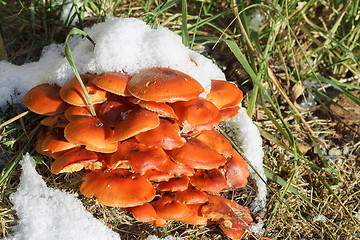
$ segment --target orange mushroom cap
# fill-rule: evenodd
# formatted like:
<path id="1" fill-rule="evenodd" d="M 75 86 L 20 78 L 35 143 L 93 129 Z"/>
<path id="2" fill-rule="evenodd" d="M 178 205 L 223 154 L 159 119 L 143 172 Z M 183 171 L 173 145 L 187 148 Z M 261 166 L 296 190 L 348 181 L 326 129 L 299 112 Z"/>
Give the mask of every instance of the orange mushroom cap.
<path id="1" fill-rule="evenodd" d="M 150 203 L 146 203 L 144 204 L 139 206 L 133 207 L 126 209 L 129 211 L 133 214 L 134 218 L 138 220 L 138 221 L 147 222 L 155 221 L 157 218 L 158 217 L 155 210 L 151 204 Z"/>
<path id="2" fill-rule="evenodd" d="M 183 191 L 187 189 L 189 184 L 189 177 L 185 176 L 183 176 L 179 177 L 173 178 L 166 182 L 160 182 L 158 186 L 157 187 L 158 190 L 163 191 L 168 191 L 172 192 Z"/>
<path id="3" fill-rule="evenodd" d="M 243 98 L 243 94 L 241 90 L 235 85 L 229 82 L 220 80 L 211 80 L 211 87 L 210 92 L 206 95 L 206 99 L 212 102 L 220 109 L 236 106 L 240 104 Z"/>
<path id="4" fill-rule="evenodd" d="M 160 123 L 159 126 L 151 130 L 137 134 L 135 137 L 138 141 L 151 147 L 160 147 L 166 150 L 170 150 L 172 149 L 181 147 L 184 143 L 182 139 L 179 134 L 178 128 L 175 127 L 172 123 L 165 119 L 160 119 Z"/>
<path id="5" fill-rule="evenodd" d="M 249 209 L 245 207 L 239 208 L 235 210 L 227 204 L 228 200 L 222 197 L 213 195 L 209 195 L 209 202 L 201 207 L 201 212 L 203 216 L 219 223 L 220 227 L 229 238 L 236 239 L 241 239 L 245 231 L 249 229 L 249 225 L 253 222 Z"/>
<path id="6" fill-rule="evenodd" d="M 183 127 L 183 131 L 187 132 L 190 131 L 199 131 L 211 129 L 219 124 L 220 120 L 220 113 L 217 107 L 211 102 L 207 100 L 199 98 L 196 98 L 189 101 L 181 101 L 171 104 L 178 118 L 176 121 L 179 125 Z"/>
<path id="7" fill-rule="evenodd" d="M 64 113 L 60 113 L 55 115 L 49 116 L 47 117 L 42 120 L 41 120 L 40 124 L 44 126 L 52 127 L 56 127 L 63 128 L 70 122 L 65 118 Z"/>
<path id="8" fill-rule="evenodd" d="M 193 168 L 182 164 L 179 164 L 173 161 L 169 158 L 167 158 L 167 160 L 158 167 L 159 170 L 167 173 L 170 175 L 175 176 L 179 176 L 184 175 L 189 176 L 193 175 L 195 171 L 194 170 Z"/>
<path id="9" fill-rule="evenodd" d="M 218 194 L 224 189 L 228 186 L 227 185 L 225 178 L 221 172 L 217 169 L 214 169 L 210 170 L 197 170 L 194 175 L 190 177 L 190 181 L 192 185 L 203 191 L 210 192 L 208 193 Z"/>
<path id="10" fill-rule="evenodd" d="M 72 105 L 79 106 L 88 106 L 85 95 L 76 77 L 74 77 L 64 84 L 64 85 L 60 90 L 60 95 L 63 100 L 68 103 Z M 91 101 L 93 104 L 105 102 L 109 94 L 104 90 L 97 87 L 92 83 L 96 75 L 90 74 L 82 74 L 81 77 Z"/>
<path id="11" fill-rule="evenodd" d="M 132 103 L 137 104 L 140 106 L 156 113 L 161 117 L 168 118 L 177 119 L 177 117 L 172 107 L 171 107 L 167 104 L 163 102 L 146 101 L 133 97 L 129 99 Z"/>
<path id="12" fill-rule="evenodd" d="M 131 111 L 121 120 L 116 123 L 114 131 L 114 135 L 108 141 L 116 142 L 125 140 L 134 136 L 137 134 L 153 129 L 159 126 L 160 123 L 159 118 L 156 114 L 152 112 L 142 108 L 138 108 Z"/>
<path id="13" fill-rule="evenodd" d="M 120 118 L 128 113 L 135 108 L 133 106 L 123 102 L 113 101 L 109 101 L 109 100 L 105 102 L 98 108 L 97 115 L 104 123 L 111 127 L 115 127 L 116 124 Z"/>
<path id="14" fill-rule="evenodd" d="M 149 181 L 159 182 L 168 181 L 173 177 L 174 176 L 172 176 L 165 172 L 153 169 L 149 169 L 151 170 L 146 171 L 144 175 Z"/>
<path id="15" fill-rule="evenodd" d="M 192 211 L 192 215 L 184 219 L 178 220 L 181 221 L 181 222 L 193 225 L 206 225 L 211 223 L 212 222 L 208 219 L 202 216 L 201 212 L 200 210 L 203 205 L 204 204 L 187 204 L 187 207 Z"/>
<path id="16" fill-rule="evenodd" d="M 175 193 L 174 200 L 181 203 L 190 204 L 194 204 L 205 203 L 208 199 L 208 195 L 204 192 L 191 186 L 189 186 L 186 190 L 182 191 L 178 191 Z"/>
<path id="17" fill-rule="evenodd" d="M 93 117 L 83 117 L 70 122 L 64 129 L 64 135 L 67 140 L 75 145 L 79 144 L 83 144 L 89 150 L 100 152 L 107 153 L 115 152 L 117 149 L 118 143 L 113 143 L 107 140 L 108 138 L 112 136 L 113 132 L 111 128 L 104 124 L 100 119 Z"/>
<path id="18" fill-rule="evenodd" d="M 168 157 L 164 150 L 160 148 L 149 147 L 143 144 L 134 142 L 133 140 L 128 140 L 121 143 L 118 150 L 111 160 L 111 164 L 115 164 L 116 159 L 121 160 L 125 159 L 129 161 L 131 166 L 132 170 L 143 175 L 147 171 L 151 169 L 158 169 L 158 167 L 168 159 Z"/>
<path id="19" fill-rule="evenodd" d="M 45 84 L 41 84 L 31 89 L 24 95 L 23 100 L 24 104 L 32 111 L 38 114 L 47 115 L 54 115 L 58 113 L 64 112 L 68 106 L 68 104 L 64 102 L 61 98 L 59 94 L 60 87 L 55 85 Z"/>
<path id="20" fill-rule="evenodd" d="M 195 98 L 205 90 L 201 85 L 201 84 L 191 77 L 186 74 L 179 71 L 167 68 L 149 68 L 141 71 L 133 75 L 132 79 L 129 80 L 127 87 L 130 93 L 137 98 L 147 101 L 163 102 L 167 102 L 186 101 Z"/>
<path id="21" fill-rule="evenodd" d="M 89 107 L 85 106 L 86 107 L 76 106 L 69 106 L 66 110 L 64 114 L 66 119 L 70 122 L 75 120 L 79 118 L 86 117 L 92 117 L 92 115 Z M 97 112 L 101 105 L 99 104 L 95 104 L 93 105 L 95 112 Z"/>
<path id="22" fill-rule="evenodd" d="M 121 169 L 114 170 L 108 170 L 104 172 L 90 172 L 83 177 L 85 181 L 82 184 L 79 191 L 85 196 L 89 198 L 95 196 L 99 203 L 109 206 L 116 207 L 132 207 L 142 205 L 147 202 L 150 202 L 155 196 L 155 189 L 149 181 L 139 174 L 129 172 L 129 171 Z"/>
<path id="23" fill-rule="evenodd" d="M 219 111 L 220 112 L 221 120 L 222 121 L 226 121 L 233 118 L 238 114 L 240 107 L 238 106 L 233 106 L 235 107 L 224 108 Z"/>
<path id="24" fill-rule="evenodd" d="M 119 72 L 105 72 L 95 77 L 93 81 L 94 84 L 98 87 L 109 92 L 119 95 L 124 96 L 132 96 L 129 92 L 126 87 L 131 76 L 127 74 Z"/>
<path id="25" fill-rule="evenodd" d="M 158 216 L 166 220 L 179 220 L 184 219 L 192 215 L 192 211 L 188 208 L 186 204 L 176 202 L 171 195 L 162 195 L 158 200 L 154 202 L 154 207 Z"/>
<path id="26" fill-rule="evenodd" d="M 45 136 L 43 140 L 41 145 L 42 151 L 47 151 L 49 155 L 47 156 L 50 156 L 54 158 L 58 156 L 59 156 L 66 151 L 74 148 L 78 146 L 78 144 L 74 144 L 69 142 L 65 139 L 63 130 L 58 128 L 57 128 L 48 132 Z"/>
<path id="27" fill-rule="evenodd" d="M 235 149 L 233 149 L 232 152 L 232 158 L 225 164 L 226 174 L 225 174 L 228 187 L 233 188 L 243 188 L 246 186 L 247 182 L 247 178 L 249 174 L 248 168 L 248 164 L 247 163 Z"/>
<path id="28" fill-rule="evenodd" d="M 93 171 L 106 168 L 106 166 L 101 158 L 96 153 L 83 148 L 79 148 L 81 149 L 76 149 L 65 153 L 56 159 L 51 165 L 51 172 L 55 174 L 66 172 L 70 172 L 79 171 L 84 168 L 89 169 Z"/>
<path id="29" fill-rule="evenodd" d="M 190 139 L 180 148 L 174 149 L 167 152 L 171 159 L 180 164 L 186 165 L 195 169 L 212 169 L 217 168 L 225 164 L 227 160 L 221 155 L 199 140 L 195 139 Z"/>
<path id="30" fill-rule="evenodd" d="M 200 132 L 195 138 L 199 140 L 220 154 L 227 158 L 231 156 L 233 148 L 232 147 L 230 142 L 220 133 L 217 130 L 213 129 L 211 130 L 205 130 Z"/>

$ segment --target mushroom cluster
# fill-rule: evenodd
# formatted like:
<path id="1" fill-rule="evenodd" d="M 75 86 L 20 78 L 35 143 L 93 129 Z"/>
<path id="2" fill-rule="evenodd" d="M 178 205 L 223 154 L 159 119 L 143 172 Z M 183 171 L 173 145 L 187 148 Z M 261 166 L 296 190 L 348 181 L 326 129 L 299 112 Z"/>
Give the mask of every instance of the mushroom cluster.
<path id="1" fill-rule="evenodd" d="M 247 184 L 247 164 L 226 138 L 215 129 L 221 121 L 225 121 L 237 115 L 242 97 L 242 92 L 234 85 L 224 80 L 211 80 L 211 91 L 204 97 L 199 97 L 205 90 L 194 78 L 179 71 L 167 68 L 149 68 L 132 75 L 118 72 L 108 72 L 100 74 L 83 74 L 81 77 L 96 114 L 91 111 L 83 91 L 76 77 L 65 83 L 63 87 L 47 84 L 38 85 L 29 91 L 23 98 L 24 104 L 32 111 L 38 114 L 47 115 L 40 123 L 45 126 L 37 138 L 35 147 L 37 152 L 55 159 L 50 168 L 54 174 L 84 170 L 91 170 L 83 176 L 84 181 L 79 191 L 88 198 L 95 196 L 99 203 L 109 206 L 123 208 L 132 213 L 137 220 L 150 223 L 157 226 L 165 226 L 169 220 L 177 220 L 188 224 L 203 225 L 216 222 L 228 237 L 239 240 L 252 221 L 249 209 L 219 195 L 222 190 L 242 188 Z"/>

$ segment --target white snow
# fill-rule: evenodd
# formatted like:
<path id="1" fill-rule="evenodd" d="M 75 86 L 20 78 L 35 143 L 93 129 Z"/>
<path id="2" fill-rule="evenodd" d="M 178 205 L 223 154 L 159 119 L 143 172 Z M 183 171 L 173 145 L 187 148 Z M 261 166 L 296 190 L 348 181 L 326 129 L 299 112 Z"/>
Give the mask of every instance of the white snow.
<path id="1" fill-rule="evenodd" d="M 209 91 L 212 79 L 225 80 L 225 77 L 221 70 L 209 59 L 189 49 L 182 44 L 181 37 L 175 34 L 168 29 L 160 26 L 158 29 L 153 29 L 142 21 L 137 19 L 127 18 L 107 18 L 106 22 L 97 24 L 90 28 L 83 29 L 96 42 L 95 48 L 88 39 L 77 36 L 72 38 L 69 44 L 72 49 L 72 55 L 76 66 L 80 74 L 88 72 L 95 73 L 101 73 L 107 71 L 124 71 L 130 74 L 136 73 L 140 70 L 153 67 L 169 67 L 186 73 L 200 82 L 207 92 Z M 15 97 L 15 101 L 20 102 L 24 94 L 33 87 L 42 83 L 56 83 L 61 86 L 68 80 L 74 76 L 74 73 L 63 54 L 64 44 L 54 44 L 44 49 L 41 59 L 37 62 L 25 64 L 20 67 L 16 66 L 4 61 L 0 61 L 0 106 L 3 106 L 7 101 L 11 101 L 11 96 Z M 13 95 L 15 89 L 18 95 Z M 195 65 L 190 59 L 195 60 Z"/>
<path id="2" fill-rule="evenodd" d="M 253 30 L 254 31 L 258 32 L 260 27 L 264 24 L 265 18 L 265 16 L 261 15 L 260 12 L 256 12 L 251 15 L 247 17 L 248 28 Z"/>
<path id="3" fill-rule="evenodd" d="M 327 218 L 323 215 L 317 215 L 319 216 L 315 216 L 313 219 L 313 222 L 321 221 L 322 222 L 326 222 L 327 220 Z"/>
<path id="4" fill-rule="evenodd" d="M 360 209 L 355 215 L 355 216 L 360 222 Z"/>
<path id="5" fill-rule="evenodd" d="M 100 221 L 94 218 L 90 213 L 86 211 L 81 202 L 76 195 L 63 192 L 56 189 L 48 188 L 42 178 L 35 170 L 33 160 L 29 154 L 26 154 L 21 161 L 22 169 L 23 170 L 20 179 L 20 184 L 16 193 L 11 194 L 10 199 L 13 204 L 13 209 L 16 210 L 19 221 L 18 225 L 12 228 L 15 233 L 7 238 L 9 240 L 27 240 L 78 239 L 106 239 L 111 240 L 120 239 L 118 235 L 107 227 Z"/>
<path id="6" fill-rule="evenodd" d="M 245 108 L 240 108 L 238 115 L 234 118 L 222 123 L 222 125 L 228 130 L 228 134 L 234 141 L 236 145 L 240 147 L 243 151 L 245 156 L 250 162 L 255 169 L 255 171 L 249 164 L 248 169 L 251 175 L 255 180 L 257 185 L 258 191 L 257 195 L 254 201 L 251 205 L 251 210 L 255 213 L 265 208 L 267 191 L 266 184 L 266 178 L 263 167 L 263 159 L 264 155 L 262 147 L 262 140 L 259 132 L 256 126 L 248 115 Z"/>

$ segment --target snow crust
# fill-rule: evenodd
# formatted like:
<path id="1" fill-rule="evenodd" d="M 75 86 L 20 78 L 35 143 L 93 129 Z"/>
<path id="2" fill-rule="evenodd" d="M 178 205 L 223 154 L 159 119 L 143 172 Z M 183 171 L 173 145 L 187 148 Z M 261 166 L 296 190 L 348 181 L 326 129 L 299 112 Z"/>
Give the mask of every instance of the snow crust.
<path id="1" fill-rule="evenodd" d="M 210 89 L 211 85 L 211 79 L 225 80 L 225 77 L 221 70 L 209 59 L 189 49 L 182 44 L 181 37 L 175 34 L 168 29 L 160 26 L 158 29 L 153 29 L 143 21 L 131 18 L 107 18 L 106 22 L 97 24 L 90 28 L 83 29 L 96 43 L 95 48 L 88 39 L 77 36 L 71 38 L 69 44 L 71 49 L 74 62 L 80 74 L 88 72 L 93 73 L 101 73 L 107 71 L 122 71 L 133 74 L 143 69 L 154 67 L 167 67 L 184 72 L 197 80 L 205 89 L 207 93 Z M 0 61 L 0 106 L 2 106 L 14 96 L 14 90 L 18 93 L 14 100 L 20 103 L 24 94 L 33 87 L 42 83 L 55 83 L 61 86 L 68 80 L 75 76 L 64 55 L 64 44 L 54 44 L 44 49 L 41 59 L 37 62 L 29 63 L 19 67 L 4 61 Z M 191 59 L 197 63 L 192 62 Z"/>

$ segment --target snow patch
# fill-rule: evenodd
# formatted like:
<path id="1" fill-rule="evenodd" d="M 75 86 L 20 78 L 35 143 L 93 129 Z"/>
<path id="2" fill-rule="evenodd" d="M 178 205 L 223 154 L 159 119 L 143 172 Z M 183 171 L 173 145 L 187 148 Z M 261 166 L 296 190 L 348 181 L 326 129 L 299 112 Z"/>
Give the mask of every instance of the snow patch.
<path id="1" fill-rule="evenodd" d="M 228 135 L 232 138 L 236 145 L 240 147 L 243 151 L 246 158 L 248 159 L 255 169 L 249 166 L 248 167 L 251 177 L 255 179 L 257 185 L 258 191 L 257 195 L 254 201 L 251 205 L 251 210 L 255 213 L 265 208 L 266 202 L 267 189 L 265 184 L 266 178 L 263 167 L 263 159 L 264 155 L 262 147 L 262 140 L 259 131 L 256 126 L 248 115 L 245 108 L 240 108 L 238 113 L 236 117 L 220 124 L 225 127 L 228 131 Z"/>
<path id="2" fill-rule="evenodd" d="M 322 222 L 326 222 L 327 220 L 327 218 L 323 215 L 317 215 L 319 216 L 315 216 L 313 219 L 313 222 L 321 221 Z"/>
<path id="3" fill-rule="evenodd" d="M 100 221 L 96 219 L 88 212 L 84 208 L 80 200 L 77 199 L 77 195 L 66 193 L 56 189 L 48 188 L 40 175 L 38 175 L 35 169 L 32 157 L 27 153 L 23 158 L 21 162 L 22 168 L 22 173 L 20 179 L 20 184 L 17 191 L 10 195 L 10 199 L 13 204 L 13 209 L 16 210 L 19 221 L 18 225 L 12 228 L 14 234 L 6 238 L 8 240 L 45 240 L 62 239 L 66 240 L 77 239 L 105 239 L 110 240 L 115 239 L 120 240 L 118 234 L 109 229 Z"/>

